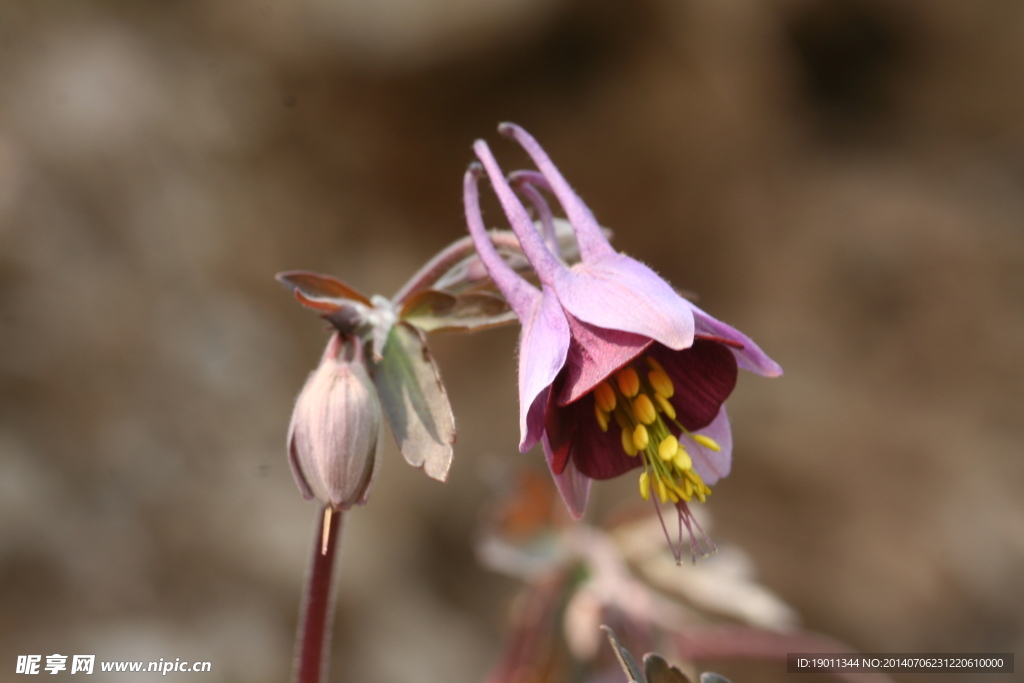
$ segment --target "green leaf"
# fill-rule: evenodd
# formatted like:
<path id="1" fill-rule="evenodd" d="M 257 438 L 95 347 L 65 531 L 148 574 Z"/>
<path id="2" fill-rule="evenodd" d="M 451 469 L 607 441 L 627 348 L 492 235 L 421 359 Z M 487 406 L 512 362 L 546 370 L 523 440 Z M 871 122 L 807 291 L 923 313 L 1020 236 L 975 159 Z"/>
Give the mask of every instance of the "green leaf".
<path id="1" fill-rule="evenodd" d="M 454 417 L 436 365 L 427 347 L 423 333 L 407 323 L 400 322 L 392 328 L 384 348 L 382 359 L 376 368 L 374 379 L 383 409 L 402 454 L 410 465 L 423 468 L 427 475 L 440 481 L 446 481 L 453 454 L 452 444 L 455 440 Z"/>
<path id="2" fill-rule="evenodd" d="M 605 625 L 601 625 L 601 629 L 605 631 L 607 635 L 618 660 L 628 679 L 633 683 L 645 683 L 645 679 L 643 674 L 637 665 L 631 653 L 620 644 L 612 629 Z"/>
<path id="3" fill-rule="evenodd" d="M 647 683 L 691 683 L 690 679 L 677 668 L 668 664 L 664 658 L 654 653 L 650 653 L 644 656 L 644 666 Z"/>
<path id="4" fill-rule="evenodd" d="M 455 330 L 472 331 L 516 321 L 516 317 L 503 299 L 498 296 L 483 292 L 476 292 L 454 295 L 432 289 L 419 292 L 408 299 L 402 307 L 400 318 L 418 327 L 426 332 L 441 330 Z"/>

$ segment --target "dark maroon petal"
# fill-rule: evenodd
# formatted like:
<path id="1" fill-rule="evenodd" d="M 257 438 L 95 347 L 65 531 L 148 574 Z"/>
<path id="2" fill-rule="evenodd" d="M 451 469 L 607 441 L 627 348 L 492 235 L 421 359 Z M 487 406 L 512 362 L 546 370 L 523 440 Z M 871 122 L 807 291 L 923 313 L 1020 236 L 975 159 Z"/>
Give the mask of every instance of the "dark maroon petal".
<path id="1" fill-rule="evenodd" d="M 589 477 L 600 480 L 611 479 L 642 465 L 642 459 L 638 457 L 628 457 L 622 449 L 620 429 L 613 419 L 607 432 L 602 432 L 598 426 L 594 412 L 594 399 L 592 395 L 588 395 L 576 402 L 558 409 L 561 423 L 571 424 L 574 434 L 572 439 L 568 444 L 568 454 L 579 471 Z"/>
<path id="2" fill-rule="evenodd" d="M 569 460 L 571 444 L 576 432 L 576 424 L 572 414 L 575 410 L 571 408 L 560 408 L 552 398 L 555 394 L 556 390 L 549 390 L 546 399 L 546 408 L 544 416 L 544 430 L 547 437 L 551 452 L 550 462 L 552 471 L 557 475 L 562 474 Z M 556 382 L 556 386 L 564 375 L 563 373 Z"/>
<path id="3" fill-rule="evenodd" d="M 697 338 L 692 347 L 676 352 L 658 344 L 649 351 L 650 355 L 662 364 L 674 384 L 675 392 L 670 401 L 677 413 L 677 420 L 690 431 L 698 430 L 710 424 L 718 414 L 721 406 L 734 389 L 738 372 L 736 359 L 727 346 L 711 341 Z"/>
<path id="4" fill-rule="evenodd" d="M 557 396 L 558 405 L 565 406 L 578 400 L 614 372 L 639 355 L 653 343 L 651 339 L 627 332 L 597 327 L 579 320 L 566 311 L 571 337 L 570 345 L 564 371 L 564 378 Z"/>

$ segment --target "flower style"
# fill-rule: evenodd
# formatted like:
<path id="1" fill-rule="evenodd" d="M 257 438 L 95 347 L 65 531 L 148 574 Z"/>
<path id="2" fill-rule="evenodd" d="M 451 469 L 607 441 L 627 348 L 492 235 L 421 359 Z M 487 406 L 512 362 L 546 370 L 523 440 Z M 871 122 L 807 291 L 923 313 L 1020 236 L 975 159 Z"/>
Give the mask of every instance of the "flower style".
<path id="1" fill-rule="evenodd" d="M 715 319 L 682 297 L 649 267 L 612 249 L 588 207 L 574 192 L 537 142 L 520 127 L 506 123 L 498 131 L 515 139 L 532 158 L 540 172 L 521 171 L 509 176 L 538 211 L 542 224 L 550 224 L 550 213 L 536 187 L 552 193 L 561 204 L 577 238 L 581 261 L 569 268 L 544 241 L 509 181 L 504 176 L 485 141 L 478 140 L 473 147 L 540 283 L 540 290 L 512 271 L 496 254 L 484 226 L 477 195 L 481 165 L 473 163 L 464 179 L 464 200 L 469 230 L 483 264 L 521 322 L 519 373 L 521 452 L 540 442 L 560 492 L 574 518 L 583 515 L 591 479 L 610 479 L 640 467 L 639 489 L 643 498 L 672 502 L 690 534 L 691 556 L 703 550 L 693 536 L 695 521 L 686 504 L 694 499 L 703 502 L 717 481 L 729 473 L 731 465 L 731 432 L 723 404 L 735 386 L 738 366 L 766 376 L 780 376 L 782 369 L 742 333 Z"/>

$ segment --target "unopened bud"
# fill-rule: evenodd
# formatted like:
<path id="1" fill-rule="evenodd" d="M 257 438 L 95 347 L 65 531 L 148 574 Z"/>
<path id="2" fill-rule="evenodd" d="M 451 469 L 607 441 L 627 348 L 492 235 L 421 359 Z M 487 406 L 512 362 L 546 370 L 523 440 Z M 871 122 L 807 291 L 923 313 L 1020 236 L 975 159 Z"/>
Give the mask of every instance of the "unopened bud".
<path id="1" fill-rule="evenodd" d="M 310 375 L 295 404 L 288 435 L 289 464 L 304 498 L 314 498 L 337 509 L 345 509 L 366 503 L 376 464 L 381 412 L 376 390 L 367 372 L 360 342 L 357 338 L 342 340 L 341 334 L 335 334 L 329 343 L 318 368 Z"/>

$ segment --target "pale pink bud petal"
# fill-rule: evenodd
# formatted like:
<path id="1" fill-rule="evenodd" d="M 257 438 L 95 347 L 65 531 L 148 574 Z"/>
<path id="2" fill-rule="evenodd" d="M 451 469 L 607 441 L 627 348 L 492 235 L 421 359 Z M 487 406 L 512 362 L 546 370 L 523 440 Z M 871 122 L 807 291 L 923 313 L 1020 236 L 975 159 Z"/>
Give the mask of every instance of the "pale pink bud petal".
<path id="1" fill-rule="evenodd" d="M 319 366 L 309 377 L 295 404 L 288 435 L 289 462 L 299 488 L 306 499 L 314 498 L 337 509 L 344 509 L 366 502 L 376 467 L 381 411 L 376 391 L 365 367 L 359 339 L 344 340 L 336 333 L 330 341 Z"/>

